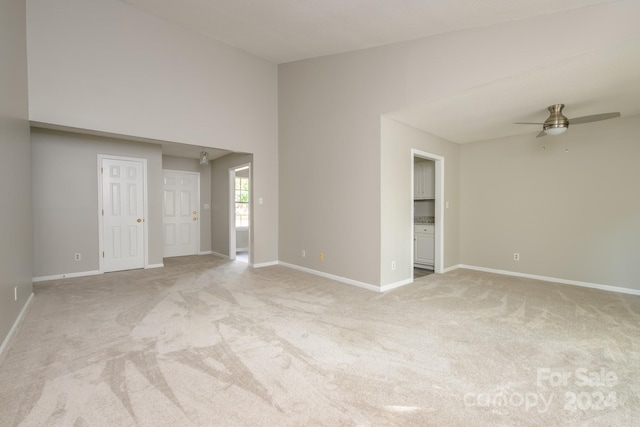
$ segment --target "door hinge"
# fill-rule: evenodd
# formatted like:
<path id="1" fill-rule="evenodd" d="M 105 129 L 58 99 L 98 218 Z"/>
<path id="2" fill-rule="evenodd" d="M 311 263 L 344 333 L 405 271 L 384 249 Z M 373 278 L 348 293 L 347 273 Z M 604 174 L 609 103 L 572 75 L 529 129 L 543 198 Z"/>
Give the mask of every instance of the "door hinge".
<path id="1" fill-rule="evenodd" d="M 105 253 L 103 250 L 102 254 L 103 258 L 105 257 Z"/>
<path id="2" fill-rule="evenodd" d="M 104 216 L 104 209 L 102 209 L 102 216 Z"/>
<path id="3" fill-rule="evenodd" d="M 103 174 L 104 170 L 102 166 L 101 169 L 101 174 Z"/>

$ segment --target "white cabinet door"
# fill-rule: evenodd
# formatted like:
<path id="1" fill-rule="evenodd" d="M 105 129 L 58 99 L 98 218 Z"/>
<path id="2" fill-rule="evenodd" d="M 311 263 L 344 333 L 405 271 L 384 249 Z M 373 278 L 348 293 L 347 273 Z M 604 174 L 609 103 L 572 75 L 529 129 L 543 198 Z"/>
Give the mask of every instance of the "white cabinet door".
<path id="1" fill-rule="evenodd" d="M 434 234 L 429 232 L 414 232 L 414 263 L 429 266 L 434 266 L 434 254 L 435 250 L 434 239 Z"/>
<path id="2" fill-rule="evenodd" d="M 414 164 L 414 199 L 435 199 L 435 164 L 431 161 L 427 161 L 425 162 L 419 162 Z"/>
<path id="3" fill-rule="evenodd" d="M 423 197 L 426 199 L 435 199 L 435 163 L 430 161 L 424 163 L 423 178 L 423 184 L 424 188 Z"/>
<path id="4" fill-rule="evenodd" d="M 422 199 L 424 196 L 424 167 L 425 163 L 414 163 L 414 199 Z"/>

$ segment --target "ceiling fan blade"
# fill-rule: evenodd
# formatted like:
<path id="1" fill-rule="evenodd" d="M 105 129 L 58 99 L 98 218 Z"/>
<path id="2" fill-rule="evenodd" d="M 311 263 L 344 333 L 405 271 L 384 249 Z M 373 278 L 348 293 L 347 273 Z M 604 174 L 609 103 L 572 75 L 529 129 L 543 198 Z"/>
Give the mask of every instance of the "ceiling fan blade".
<path id="1" fill-rule="evenodd" d="M 587 123 L 604 120 L 620 117 L 621 114 L 618 112 L 614 112 L 610 113 L 605 113 L 593 115 L 585 116 L 569 119 L 569 122 L 571 125 Z"/>
<path id="2" fill-rule="evenodd" d="M 524 122 L 516 122 L 512 124 L 525 124 L 538 125 L 542 125 L 545 123 L 540 123 Z"/>
<path id="3" fill-rule="evenodd" d="M 544 130 L 540 132 L 536 137 L 536 138 L 543 137 L 547 135 L 545 131 Z"/>

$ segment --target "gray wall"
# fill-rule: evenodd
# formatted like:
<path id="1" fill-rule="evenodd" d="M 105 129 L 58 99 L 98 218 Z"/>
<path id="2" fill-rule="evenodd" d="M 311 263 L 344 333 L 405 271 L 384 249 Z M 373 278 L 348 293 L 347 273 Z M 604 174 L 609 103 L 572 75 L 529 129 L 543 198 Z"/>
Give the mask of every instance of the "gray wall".
<path id="1" fill-rule="evenodd" d="M 204 165 L 200 165 L 199 160 L 165 155 L 162 157 L 163 169 L 175 170 L 179 171 L 198 172 L 200 175 L 200 205 L 199 209 L 200 231 L 200 251 L 204 252 L 211 251 L 211 168 L 210 164 Z M 208 210 L 204 209 L 205 203 L 210 206 Z"/>
<path id="2" fill-rule="evenodd" d="M 34 128 L 31 133 L 33 168 L 33 236 L 34 252 L 33 273 L 35 277 L 99 270 L 99 236 L 97 155 L 102 154 L 147 159 L 148 225 L 148 254 L 149 264 L 161 264 L 163 256 L 162 221 L 162 154 L 160 145 L 125 141 L 111 138 Z M 81 261 L 74 261 L 74 255 L 77 251 L 83 255 Z"/>
<path id="3" fill-rule="evenodd" d="M 583 8 L 554 16 L 545 16 L 354 52 L 294 62 L 276 66 L 143 12 L 118 1 L 32 0 L 28 3 L 30 119 L 44 123 L 253 153 L 254 225 L 252 254 L 256 263 L 280 260 L 378 286 L 404 279 L 401 268 L 392 275 L 386 268 L 407 249 L 404 234 L 386 233 L 398 227 L 396 220 L 407 207 L 390 203 L 397 197 L 390 192 L 405 191 L 405 175 L 393 175 L 406 167 L 406 143 L 383 142 L 381 118 L 417 104 L 445 97 L 620 42 L 636 34 L 625 24 L 603 33 L 592 32 L 602 20 L 601 6 Z M 446 222 L 445 267 L 465 262 L 456 237 L 456 174 L 455 149 L 442 142 L 435 142 L 452 161 L 447 161 L 447 183 L 453 204 Z M 227 205 L 216 214 L 216 179 L 212 170 L 212 251 L 228 251 Z M 618 2 L 607 8 L 609 20 L 631 19 L 626 12 L 632 2 Z M 563 49 L 548 50 L 559 32 L 563 32 Z M 264 198 L 264 205 L 256 206 L 255 199 Z M 307 258 L 300 257 L 301 249 L 307 250 Z M 323 262 L 318 259 L 319 251 L 325 254 Z"/>
<path id="4" fill-rule="evenodd" d="M 245 251 L 249 249 L 249 231 L 247 230 L 236 230 L 236 250 L 239 251 Z"/>
<path id="5" fill-rule="evenodd" d="M 640 290 L 640 198 L 637 187 L 640 182 L 640 142 L 640 117 L 636 116 L 571 127 L 565 134 L 555 137 L 534 138 L 536 134 L 463 145 L 461 149 L 461 260 L 462 264 Z M 520 262 L 513 261 L 513 252 L 520 252 Z"/>
<path id="6" fill-rule="evenodd" d="M 380 112 L 394 104 L 388 102 L 400 97 L 383 84 L 386 75 L 393 74 L 395 54 L 384 48 L 282 64 L 279 69 L 279 127 L 280 131 L 279 160 L 280 205 L 279 210 L 279 238 L 280 260 L 295 265 L 377 286 L 380 282 L 380 164 Z M 306 258 L 301 256 L 301 250 L 306 251 Z M 319 253 L 325 255 L 320 261 Z"/>
<path id="7" fill-rule="evenodd" d="M 225 255 L 229 256 L 229 226 L 230 198 L 229 191 L 230 187 L 229 176 L 229 169 L 233 167 L 242 165 L 247 163 L 252 164 L 253 171 L 253 154 L 244 154 L 234 153 L 213 160 L 211 163 L 211 174 L 212 180 L 211 189 L 212 211 L 212 249 L 214 253 Z M 256 261 L 253 254 L 255 246 L 256 235 L 263 238 L 269 235 L 269 230 L 263 230 L 254 220 L 255 216 L 260 214 L 260 211 L 266 208 L 265 203 L 273 203 L 274 201 L 266 200 L 264 205 L 257 205 L 258 196 L 252 190 L 251 195 L 250 213 L 252 228 L 251 238 L 249 243 L 251 255 L 254 263 Z M 250 183 L 250 188 L 254 189 L 255 176 Z"/>
<path id="8" fill-rule="evenodd" d="M 444 202 L 449 202 L 449 208 L 444 210 L 444 242 L 443 265 L 444 269 L 459 264 L 460 196 L 459 188 L 460 166 L 460 145 L 445 140 L 387 118 L 382 118 L 382 173 L 385 178 L 381 184 L 381 207 L 382 223 L 381 234 L 382 244 L 381 283 L 385 285 L 413 278 L 411 251 L 413 243 L 413 222 L 411 212 L 413 205 L 413 195 L 411 191 L 411 165 L 414 161 L 410 150 L 415 149 L 444 158 Z M 397 261 L 397 269 L 393 272 L 390 267 L 393 260 Z"/>
<path id="9" fill-rule="evenodd" d="M 234 152 L 251 152 L 255 158 L 254 193 L 266 201 L 254 218 L 256 229 L 253 255 L 258 262 L 272 262 L 278 259 L 277 237 L 278 233 L 278 131 L 277 66 L 268 62 L 137 9 L 123 2 L 98 0 L 29 0 L 28 5 L 28 39 L 30 120 L 37 122 L 111 134 L 225 149 Z"/>
<path id="10" fill-rule="evenodd" d="M 3 177 L 0 181 L 0 194 L 2 198 L 2 207 L 0 211 L 0 348 L 32 292 L 31 272 L 32 258 L 31 235 L 31 172 L 27 92 L 27 64 L 25 0 L 0 1 L 0 95 L 0 165 Z M 17 286 L 17 301 L 14 300 L 14 290 Z"/>
<path id="11" fill-rule="evenodd" d="M 583 8 L 565 13 L 462 31 L 385 46 L 287 63 L 279 65 L 279 190 L 280 198 L 279 213 L 279 254 L 282 261 L 374 285 L 386 285 L 406 278 L 399 264 L 396 272 L 389 272 L 391 260 L 404 255 L 406 244 L 405 233 L 385 233 L 398 227 L 396 219 L 407 206 L 389 203 L 396 198 L 390 192 L 405 192 L 409 177 L 394 173 L 407 168 L 406 144 L 381 143 L 381 115 L 398 120 L 400 111 L 532 70 L 633 37 L 628 15 L 629 1 L 606 7 Z M 460 263 L 456 227 L 456 202 L 446 229 L 445 267 Z M 623 20 L 625 24 L 594 36 L 593 28 L 601 22 L 604 8 L 609 18 Z M 548 49 L 559 33 L 563 35 L 563 49 Z M 451 161 L 453 172 L 447 183 L 455 183 L 455 161 Z M 317 254 L 322 251 L 326 257 L 320 262 Z M 307 258 L 300 257 L 302 249 L 307 251 Z M 392 188 L 384 188 L 392 183 L 398 184 Z M 456 199 L 454 190 L 447 193 Z"/>

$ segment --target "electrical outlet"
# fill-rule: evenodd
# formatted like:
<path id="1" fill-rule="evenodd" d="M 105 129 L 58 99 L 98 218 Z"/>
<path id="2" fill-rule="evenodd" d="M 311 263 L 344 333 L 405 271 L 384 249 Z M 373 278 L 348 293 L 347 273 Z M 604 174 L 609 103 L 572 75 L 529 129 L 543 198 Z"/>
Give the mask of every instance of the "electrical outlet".
<path id="1" fill-rule="evenodd" d="M 75 258 L 74 256 L 75 261 L 80 261 L 81 259 L 81 254 L 79 253 L 75 253 Z"/>
<path id="2" fill-rule="evenodd" d="M 396 261 L 392 261 L 391 264 L 391 268 L 392 270 L 396 270 L 397 266 L 397 265 Z"/>
<path id="3" fill-rule="evenodd" d="M 301 251 L 301 255 L 304 259 L 306 256 L 306 251 L 304 250 Z"/>
<path id="4" fill-rule="evenodd" d="M 513 257 L 514 261 L 519 261 L 520 259 L 520 254 L 518 253 L 514 253 Z"/>
<path id="5" fill-rule="evenodd" d="M 322 261 L 324 257 L 323 253 L 321 251 L 319 254 L 319 259 Z"/>

